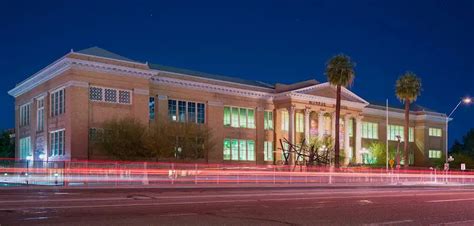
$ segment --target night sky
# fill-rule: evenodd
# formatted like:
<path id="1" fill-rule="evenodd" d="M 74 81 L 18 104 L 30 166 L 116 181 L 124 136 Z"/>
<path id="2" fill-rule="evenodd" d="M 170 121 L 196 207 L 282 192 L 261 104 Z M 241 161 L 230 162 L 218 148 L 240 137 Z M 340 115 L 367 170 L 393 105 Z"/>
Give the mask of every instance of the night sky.
<path id="1" fill-rule="evenodd" d="M 206 72 L 269 82 L 290 83 L 308 79 L 327 81 L 324 72 L 325 64 L 330 57 L 339 53 L 349 54 L 357 64 L 355 81 L 351 89 L 357 94 L 370 102 L 384 102 L 387 97 L 391 104 L 400 104 L 394 94 L 394 83 L 398 76 L 409 69 L 421 77 L 424 90 L 416 103 L 441 112 L 449 112 L 463 96 L 474 95 L 474 1 L 433 1 L 289 1 L 217 1 L 213 2 L 189 1 L 133 1 L 127 2 L 113 1 L 100 3 L 83 1 L 33 1 L 29 2 L 2 0 L 0 4 L 0 64 L 1 68 L 0 99 L 2 106 L 0 128 L 14 127 L 14 99 L 6 92 L 26 78 L 73 49 L 78 50 L 94 46 L 98 46 L 132 59 Z M 474 127 L 474 106 L 462 107 L 454 115 L 454 120 L 450 124 L 450 140 L 459 139 L 469 129 Z"/>

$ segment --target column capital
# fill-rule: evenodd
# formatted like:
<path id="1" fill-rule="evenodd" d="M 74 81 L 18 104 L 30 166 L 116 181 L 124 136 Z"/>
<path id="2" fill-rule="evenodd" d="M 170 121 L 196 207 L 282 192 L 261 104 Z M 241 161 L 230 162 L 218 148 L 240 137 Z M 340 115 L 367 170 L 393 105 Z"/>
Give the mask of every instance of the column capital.
<path id="1" fill-rule="evenodd" d="M 292 113 L 294 113 L 296 109 L 296 106 L 295 105 L 291 105 L 291 106 L 287 108 L 288 111 Z"/>
<path id="2" fill-rule="evenodd" d="M 307 106 L 304 110 L 305 116 L 309 116 L 311 112 L 311 108 L 310 110 Z"/>

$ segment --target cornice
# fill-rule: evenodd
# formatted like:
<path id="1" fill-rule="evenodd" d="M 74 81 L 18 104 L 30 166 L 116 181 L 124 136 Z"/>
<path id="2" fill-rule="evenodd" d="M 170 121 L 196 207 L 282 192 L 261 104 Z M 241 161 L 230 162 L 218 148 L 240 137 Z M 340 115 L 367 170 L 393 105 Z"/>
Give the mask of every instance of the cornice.
<path id="1" fill-rule="evenodd" d="M 47 81 L 52 79 L 57 76 L 66 71 L 74 68 L 86 70 L 110 73 L 116 75 L 133 76 L 148 79 L 154 75 L 153 71 L 147 70 L 127 67 L 110 64 L 89 61 L 65 57 L 63 57 L 36 73 L 24 81 L 8 92 L 8 94 L 16 98 L 17 97 L 29 91 Z"/>
<path id="2" fill-rule="evenodd" d="M 237 96 L 239 96 L 257 99 L 261 99 L 272 100 L 274 94 L 265 92 L 258 91 L 254 91 L 243 89 L 223 86 L 204 83 L 179 79 L 158 76 L 154 76 L 156 77 L 151 78 L 151 81 L 156 84 L 167 85 L 178 87 L 205 91 Z"/>

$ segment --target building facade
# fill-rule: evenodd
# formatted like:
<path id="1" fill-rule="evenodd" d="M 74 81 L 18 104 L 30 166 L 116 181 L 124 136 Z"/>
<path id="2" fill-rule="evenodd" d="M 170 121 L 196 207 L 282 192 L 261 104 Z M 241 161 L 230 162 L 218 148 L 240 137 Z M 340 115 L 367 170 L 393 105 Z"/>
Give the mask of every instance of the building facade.
<path id="1" fill-rule="evenodd" d="M 335 135 L 335 88 L 329 84 L 311 80 L 290 84 L 271 84 L 174 68 L 153 64 L 137 62 L 96 47 L 78 51 L 72 51 L 19 84 L 8 93 L 15 98 L 16 155 L 19 159 L 56 161 L 91 158 L 89 135 L 105 121 L 112 118 L 133 117 L 144 123 L 153 123 L 160 118 L 178 122 L 190 122 L 206 124 L 211 128 L 216 145 L 209 153 L 209 162 L 231 162 L 265 164 L 273 164 L 282 159 L 279 140 L 285 138 L 294 143 L 321 137 Z M 400 135 L 403 141 L 404 110 L 400 108 L 388 107 L 388 128 L 386 124 L 386 106 L 370 103 L 343 87 L 340 127 L 341 147 L 346 163 L 368 164 L 374 159 L 370 149 L 372 142 L 388 143 L 391 148 L 397 145 L 396 136 Z M 419 166 L 429 165 L 433 161 L 443 159 L 446 146 L 445 115 L 414 105 L 410 113 L 410 127 L 409 131 L 410 163 Z"/>

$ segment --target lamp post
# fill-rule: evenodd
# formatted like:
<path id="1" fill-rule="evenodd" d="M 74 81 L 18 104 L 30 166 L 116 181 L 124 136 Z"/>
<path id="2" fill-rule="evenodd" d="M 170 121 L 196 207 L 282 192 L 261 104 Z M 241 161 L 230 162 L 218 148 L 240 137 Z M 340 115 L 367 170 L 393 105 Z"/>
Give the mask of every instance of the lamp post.
<path id="1" fill-rule="evenodd" d="M 465 104 L 467 105 L 471 103 L 472 101 L 473 100 L 469 97 L 465 97 L 464 99 L 463 97 L 451 112 L 446 118 L 446 129 L 445 127 L 446 133 L 446 140 L 445 157 L 445 163 L 448 163 L 448 128 L 448 124 L 450 120 L 451 117 L 456 110 L 461 104 Z"/>

